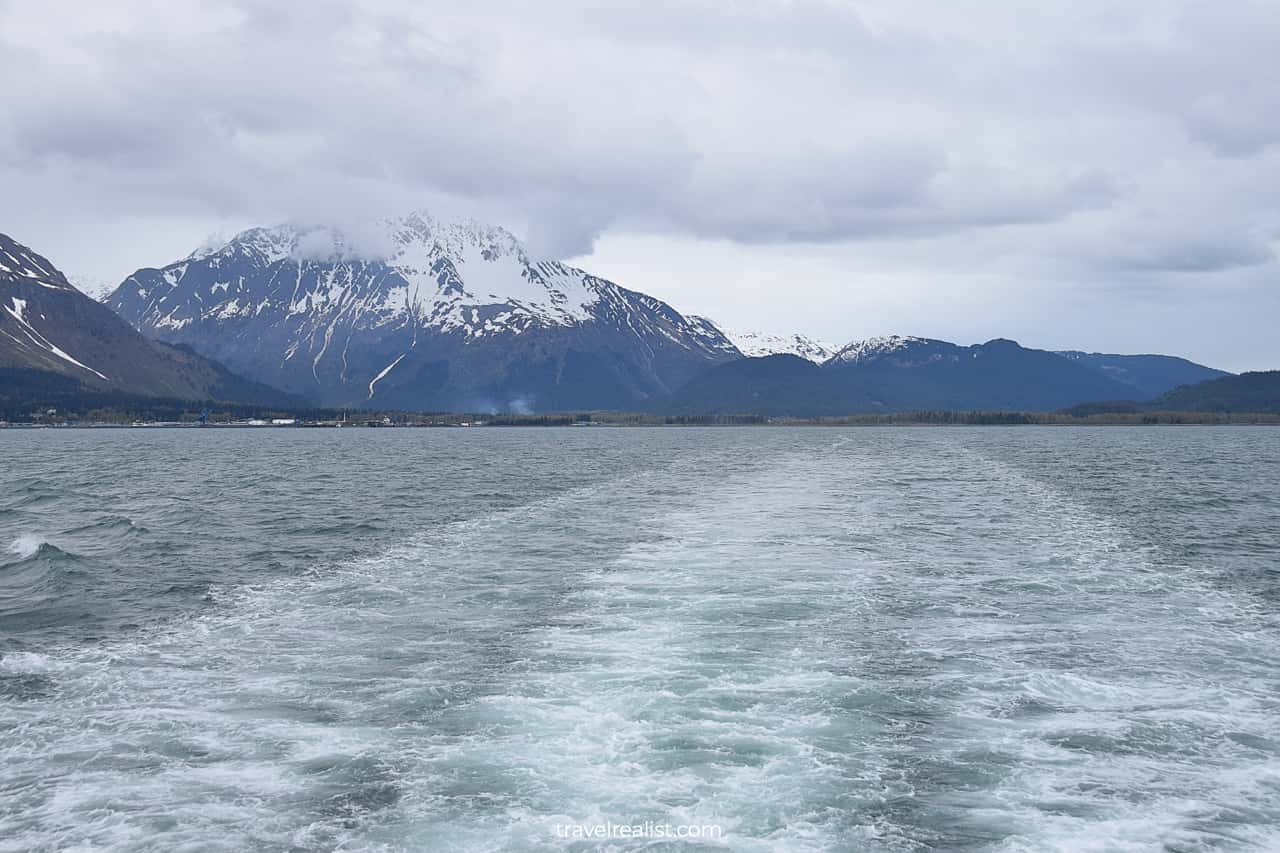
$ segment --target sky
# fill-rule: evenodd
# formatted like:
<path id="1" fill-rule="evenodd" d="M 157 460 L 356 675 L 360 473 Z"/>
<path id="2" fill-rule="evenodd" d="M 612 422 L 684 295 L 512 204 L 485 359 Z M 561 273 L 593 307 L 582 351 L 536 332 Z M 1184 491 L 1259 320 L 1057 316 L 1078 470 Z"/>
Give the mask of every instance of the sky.
<path id="1" fill-rule="evenodd" d="M 191 0 L 0 0 L 0 229 L 45 255 L 87 289 L 113 286 L 138 267 L 168 264 L 215 236 L 282 221 L 341 226 L 416 209 L 503 224 L 526 240 L 532 255 L 562 259 L 732 328 L 811 335 L 837 343 L 894 332 L 972 343 L 1005 336 L 1035 347 L 1178 354 L 1228 370 L 1280 369 L 1280 2 L 1166 0 L 965 0 L 498 2 Z"/>

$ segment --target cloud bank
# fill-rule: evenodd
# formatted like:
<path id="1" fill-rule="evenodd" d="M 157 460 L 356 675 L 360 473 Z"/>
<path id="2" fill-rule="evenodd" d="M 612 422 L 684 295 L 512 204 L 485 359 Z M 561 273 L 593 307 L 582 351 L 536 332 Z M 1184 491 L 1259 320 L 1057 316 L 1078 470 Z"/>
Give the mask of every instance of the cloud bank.
<path id="1" fill-rule="evenodd" d="M 67 226 L 111 235 L 77 243 L 83 254 L 100 243 L 116 259 L 126 225 L 140 251 L 169 246 L 180 233 L 286 220 L 346 224 L 417 207 L 493 219 L 524 233 L 536 253 L 564 257 L 589 255 L 606 235 L 636 235 L 771 250 L 774 262 L 798 248 L 855 247 L 862 276 L 957 272 L 1119 291 L 1197 287 L 1274 313 L 1280 214 L 1280 10 L 1268 3 L 1161 0 L 1053 2 L 1032 7 L 1009 0 L 930 2 L 922 0 L 581 3 L 311 2 L 303 10 L 268 0 L 73 3 L 0 0 L 0 168 L 10 231 L 62 247 Z M 170 259 L 140 255 L 134 265 Z"/>

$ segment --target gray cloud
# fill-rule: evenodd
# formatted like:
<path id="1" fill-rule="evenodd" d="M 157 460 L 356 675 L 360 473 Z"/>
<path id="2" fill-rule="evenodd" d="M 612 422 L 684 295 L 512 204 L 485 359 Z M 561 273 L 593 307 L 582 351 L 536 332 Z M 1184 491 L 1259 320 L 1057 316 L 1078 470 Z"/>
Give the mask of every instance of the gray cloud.
<path id="1" fill-rule="evenodd" d="M 612 223 L 636 219 L 660 227 L 747 240 L 830 240 L 875 233 L 1052 219 L 1071 212 L 1077 168 L 1058 169 L 1062 180 L 1018 173 L 934 127 L 936 103 L 883 103 L 884 93 L 868 84 L 915 62 L 916 37 L 876 38 L 856 12 L 825 4 L 762 5 L 736 16 L 714 6 L 671 5 L 666 16 L 632 8 L 590 14 L 581 30 L 548 42 L 549 30 L 572 27 L 571 8 L 490 7 L 480 15 L 423 13 L 416 5 L 372 5 L 373 14 L 357 14 L 343 4 L 316 3 L 307 16 L 289 16 L 272 3 L 243 0 L 185 26 L 122 3 L 109 28 L 73 34 L 71 52 L 6 43 L 7 109 L 14 129 L 5 160 L 22 169 L 74 169 L 125 176 L 143 189 L 169 183 L 173 197 L 193 189 L 215 211 L 254 217 L 267 212 L 314 213 L 317 197 L 367 195 L 389 208 L 414 189 L 509 206 L 535 223 L 546 244 L 576 248 Z M 41 23 L 41 15 L 12 5 L 7 14 Z M 550 236 L 563 219 L 565 235 Z"/>
<path id="2" fill-rule="evenodd" d="M 1280 66 L 1271 56 L 1280 40 L 1280 13 L 1270 3 L 1154 0 L 1043 3 L 905 0 L 762 0 L 758 2 L 474 3 L 315 0 L 304 12 L 271 0 L 74 2 L 0 0 L 0 174 L 13 231 L 99 276 L 170 259 L 181 236 L 287 220 L 331 223 L 350 234 L 362 219 L 418 208 L 495 219 L 527 235 L 535 252 L 559 256 L 586 255 L 610 233 L 772 248 L 775 258 L 846 243 L 895 280 L 921 270 L 1037 281 L 1036 294 L 1102 280 L 1119 289 L 1154 276 L 1217 278 L 1274 269 L 1280 205 Z M 125 232 L 138 235 L 129 256 Z M 723 267 L 708 277 L 733 279 Z"/>

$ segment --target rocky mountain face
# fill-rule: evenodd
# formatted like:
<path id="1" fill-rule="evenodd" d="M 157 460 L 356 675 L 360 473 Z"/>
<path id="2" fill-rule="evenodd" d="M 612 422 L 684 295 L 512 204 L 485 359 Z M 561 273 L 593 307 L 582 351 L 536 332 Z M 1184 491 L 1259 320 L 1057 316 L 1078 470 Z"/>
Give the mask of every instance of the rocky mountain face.
<path id="1" fill-rule="evenodd" d="M 137 270 L 108 297 L 107 304 L 144 333 L 167 342 L 184 344 L 251 377 L 325 404 L 432 410 L 540 411 L 579 408 L 635 408 L 680 386 L 709 367 L 741 356 L 731 341 L 708 320 L 684 316 L 665 303 L 558 262 L 533 259 L 515 237 L 503 229 L 472 222 L 447 223 L 417 213 L 383 222 L 360 242 L 332 229 L 285 226 L 247 230 L 225 244 L 161 267 Z"/>
<path id="2" fill-rule="evenodd" d="M 196 400 L 217 400 L 264 404 L 284 399 L 276 390 L 243 379 L 194 353 L 146 339 L 107 307 L 78 291 L 50 261 L 6 235 L 0 233 L 0 366 L 10 387 L 21 386 L 35 396 L 41 387 L 56 385 L 65 396 L 68 379 L 92 394 L 114 393 Z"/>

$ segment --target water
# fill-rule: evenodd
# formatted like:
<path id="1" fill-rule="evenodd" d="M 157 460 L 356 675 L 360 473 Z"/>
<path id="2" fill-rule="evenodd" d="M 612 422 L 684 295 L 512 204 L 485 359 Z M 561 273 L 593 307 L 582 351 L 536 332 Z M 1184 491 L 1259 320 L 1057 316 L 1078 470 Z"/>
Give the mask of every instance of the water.
<path id="1" fill-rule="evenodd" d="M 716 826 L 722 837 L 682 843 L 648 839 L 644 849 L 821 850 L 1280 850 L 1280 430 L 1266 428 L 37 431 L 0 434 L 0 850 L 638 850 L 633 840 L 566 842 L 556 828 L 602 822 Z"/>

